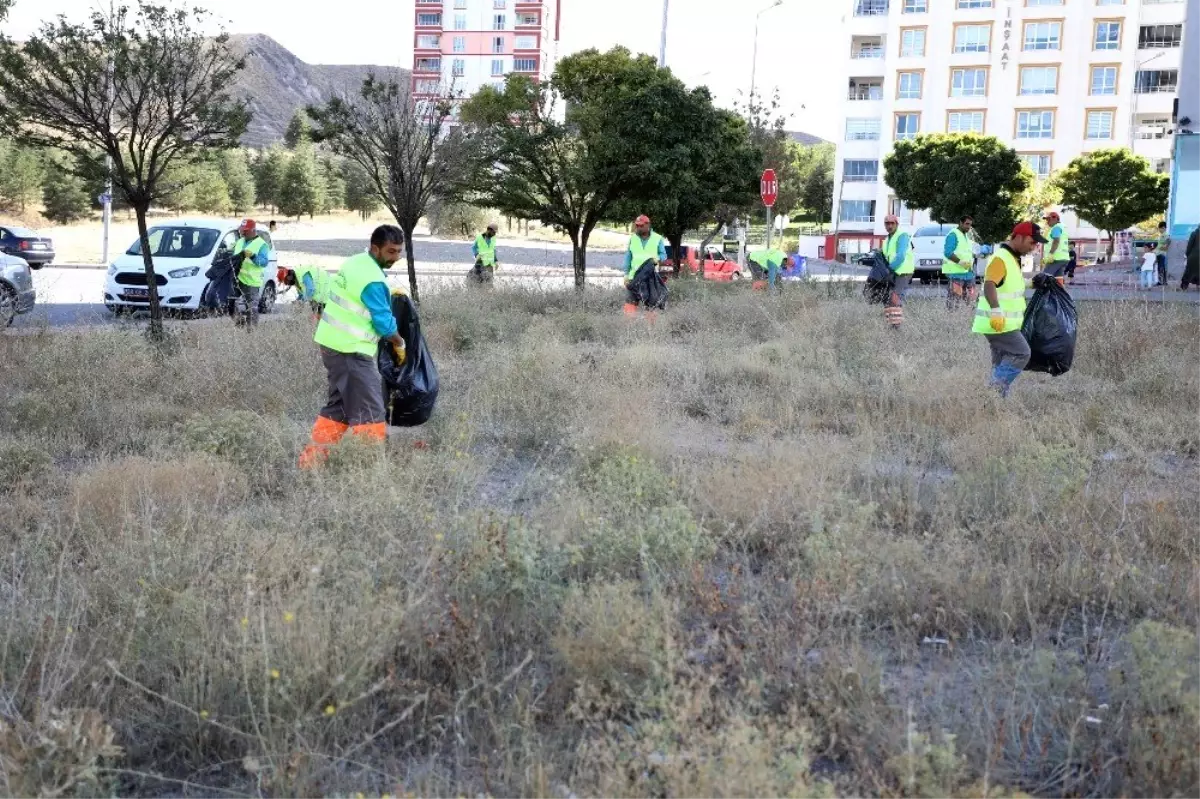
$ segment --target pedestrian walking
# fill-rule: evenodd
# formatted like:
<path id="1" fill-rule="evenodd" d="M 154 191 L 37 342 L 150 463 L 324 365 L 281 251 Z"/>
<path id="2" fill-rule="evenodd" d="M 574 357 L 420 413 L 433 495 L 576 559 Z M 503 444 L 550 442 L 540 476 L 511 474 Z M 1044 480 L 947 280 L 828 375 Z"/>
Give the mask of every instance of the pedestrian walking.
<path id="1" fill-rule="evenodd" d="M 493 279 L 495 270 L 499 267 L 496 249 L 496 236 L 498 223 L 490 222 L 484 232 L 477 236 L 472 246 L 472 250 L 475 260 L 472 274 L 479 283 L 491 283 Z"/>
<path id="2" fill-rule="evenodd" d="M 1021 257 L 1033 251 L 1038 244 L 1046 244 L 1047 240 L 1036 223 L 1022 222 L 1015 226 L 1008 241 L 998 247 L 985 269 L 983 292 L 977 303 L 973 332 L 984 335 L 989 345 L 993 369 L 989 385 L 996 389 L 1002 397 L 1007 397 L 1015 380 L 1027 365 L 1031 356 L 1030 345 L 1021 331 L 1026 305 L 1026 286 L 1021 267 Z"/>
<path id="3" fill-rule="evenodd" d="M 942 274 L 947 280 L 947 309 L 952 310 L 963 305 L 972 305 L 977 301 L 976 292 L 973 242 L 970 234 L 973 226 L 973 219 L 970 215 L 961 217 L 958 226 L 947 234 L 944 245 L 943 254 Z"/>
<path id="4" fill-rule="evenodd" d="M 405 356 L 405 343 L 399 333 L 384 272 L 399 260 L 404 239 L 402 231 L 394 225 L 382 225 L 373 232 L 368 251 L 349 258 L 330 282 L 327 301 L 314 337 L 327 373 L 328 394 L 326 404 L 319 412 L 311 434 L 311 441 L 301 454 L 299 466 L 308 470 L 325 462 L 329 448 L 348 433 L 381 443 L 386 440 L 386 414 L 382 381 L 377 362 L 379 341 L 388 341 L 402 363 Z"/>
<path id="5" fill-rule="evenodd" d="M 623 264 L 624 276 L 623 283 L 626 290 L 626 297 L 623 310 L 627 316 L 637 315 L 639 305 L 645 305 L 648 317 L 652 320 L 654 312 L 660 305 L 652 295 L 658 291 L 638 290 L 637 277 L 643 266 L 649 265 L 655 273 L 652 280 L 650 275 L 644 274 L 641 283 L 652 289 L 657 289 L 656 283 L 660 281 L 655 270 L 667 258 L 664 238 L 652 230 L 650 218 L 644 214 L 638 216 L 635 221 L 635 232 L 630 237 Z"/>
<path id="6" fill-rule="evenodd" d="M 1068 251 L 1069 255 L 1066 271 L 1066 276 L 1068 280 L 1068 283 L 1073 285 L 1077 266 L 1077 253 L 1075 247 L 1072 245 Z"/>
<path id="7" fill-rule="evenodd" d="M 1171 239 L 1167 230 L 1166 221 L 1158 223 L 1158 236 L 1155 250 L 1158 285 L 1166 286 L 1169 280 L 1168 263 L 1168 253 L 1171 243 Z"/>
<path id="8" fill-rule="evenodd" d="M 1151 290 L 1154 286 L 1163 284 L 1156 282 L 1157 255 L 1150 245 L 1145 245 L 1142 250 L 1139 285 L 1139 290 Z"/>

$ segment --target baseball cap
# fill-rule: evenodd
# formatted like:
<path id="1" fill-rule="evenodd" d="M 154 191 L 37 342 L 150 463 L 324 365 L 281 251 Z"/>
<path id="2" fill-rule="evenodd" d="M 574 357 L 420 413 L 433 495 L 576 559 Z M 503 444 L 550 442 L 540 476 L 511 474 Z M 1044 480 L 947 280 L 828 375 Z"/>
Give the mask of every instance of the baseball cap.
<path id="1" fill-rule="evenodd" d="M 649 226 L 651 222 L 650 218 L 647 215 L 643 214 L 638 216 L 635 220 L 635 225 L 645 225 Z"/>
<path id="2" fill-rule="evenodd" d="M 1043 218 L 1048 220 L 1051 219 L 1061 219 L 1060 214 L 1056 211 L 1049 211 Z"/>
<path id="3" fill-rule="evenodd" d="M 249 232 L 254 232 L 256 229 L 256 222 L 252 219 L 244 219 L 239 226 L 239 230 Z"/>
<path id="4" fill-rule="evenodd" d="M 1040 226 L 1032 222 L 1020 222 L 1012 229 L 1012 237 L 1023 236 L 1031 236 L 1037 243 L 1044 244 L 1049 242 L 1042 234 Z"/>

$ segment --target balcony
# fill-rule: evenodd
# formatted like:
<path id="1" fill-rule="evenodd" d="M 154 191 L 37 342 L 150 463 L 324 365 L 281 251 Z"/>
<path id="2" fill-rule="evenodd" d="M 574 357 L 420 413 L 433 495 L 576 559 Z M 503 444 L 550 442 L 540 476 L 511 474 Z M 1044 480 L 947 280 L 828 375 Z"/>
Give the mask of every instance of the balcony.
<path id="1" fill-rule="evenodd" d="M 880 101 L 884 99 L 883 86 L 882 81 L 866 81 L 859 79 L 850 79 L 848 88 L 847 99 L 853 102 Z"/>
<path id="2" fill-rule="evenodd" d="M 883 60 L 885 53 L 884 39 L 880 36 L 853 36 L 851 42 L 851 60 Z"/>
<path id="3" fill-rule="evenodd" d="M 889 4 L 888 0 L 856 0 L 854 11 L 854 17 L 874 17 L 887 16 L 889 9 Z"/>

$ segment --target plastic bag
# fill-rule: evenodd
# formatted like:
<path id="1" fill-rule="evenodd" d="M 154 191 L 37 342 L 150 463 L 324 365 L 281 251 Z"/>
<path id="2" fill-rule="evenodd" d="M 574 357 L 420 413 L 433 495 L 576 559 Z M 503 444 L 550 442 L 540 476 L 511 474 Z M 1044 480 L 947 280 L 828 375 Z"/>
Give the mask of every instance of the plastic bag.
<path id="1" fill-rule="evenodd" d="M 665 309 L 667 301 L 668 290 L 665 282 L 658 273 L 653 261 L 647 260 L 639 268 L 632 279 L 629 288 L 648 309 Z"/>
<path id="2" fill-rule="evenodd" d="M 895 283 L 895 277 L 886 258 L 881 251 L 876 250 L 872 252 L 873 258 L 871 270 L 866 279 L 863 292 L 864 296 L 870 304 L 886 304 L 889 298 Z"/>
<path id="3" fill-rule="evenodd" d="M 390 343 L 380 342 L 377 360 L 384 385 L 385 402 L 387 406 L 389 424 L 398 427 L 414 427 L 425 423 L 431 416 L 435 407 L 440 387 L 438 372 L 421 331 L 419 318 L 415 307 L 407 295 L 397 294 L 392 297 L 392 309 L 397 321 L 398 330 L 406 345 L 406 361 L 399 365 Z"/>
<path id="4" fill-rule="evenodd" d="M 205 276 L 209 281 L 204 288 L 201 295 L 200 307 L 210 310 L 225 310 L 234 292 L 234 272 L 231 259 L 228 255 L 218 256 L 210 268 L 205 272 Z"/>
<path id="5" fill-rule="evenodd" d="M 1077 335 L 1077 312 L 1069 293 L 1050 275 L 1041 273 L 1033 277 L 1034 294 L 1027 306 L 1021 332 L 1030 344 L 1031 356 L 1025 371 L 1043 372 L 1056 376 L 1066 373 L 1071 367 L 1074 355 Z"/>

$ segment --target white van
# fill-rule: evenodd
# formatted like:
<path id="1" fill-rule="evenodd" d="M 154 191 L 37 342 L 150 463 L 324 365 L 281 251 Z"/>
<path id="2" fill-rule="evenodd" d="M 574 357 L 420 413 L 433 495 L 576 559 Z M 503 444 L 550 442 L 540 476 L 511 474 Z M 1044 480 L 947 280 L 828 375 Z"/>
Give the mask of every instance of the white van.
<path id="1" fill-rule="evenodd" d="M 218 256 L 231 252 L 238 235 L 236 222 L 210 219 L 189 219 L 165 222 L 149 228 L 148 235 L 160 299 L 164 308 L 191 311 L 198 309 L 203 291 L 208 281 L 205 274 Z M 104 291 L 104 305 L 111 311 L 148 308 L 149 296 L 139 240 L 135 240 L 126 252 L 113 261 L 108 269 Z M 260 313 L 269 313 L 275 303 L 278 290 L 276 285 L 277 255 L 265 227 L 257 231 L 270 247 L 269 263 L 265 270 L 260 306 Z"/>
<path id="2" fill-rule="evenodd" d="M 914 275 L 924 283 L 940 278 L 944 257 L 945 240 L 950 231 L 958 227 L 953 224 L 931 224 L 919 227 L 910 235 L 914 250 Z M 981 246 L 973 240 L 972 248 L 977 263 Z"/>

